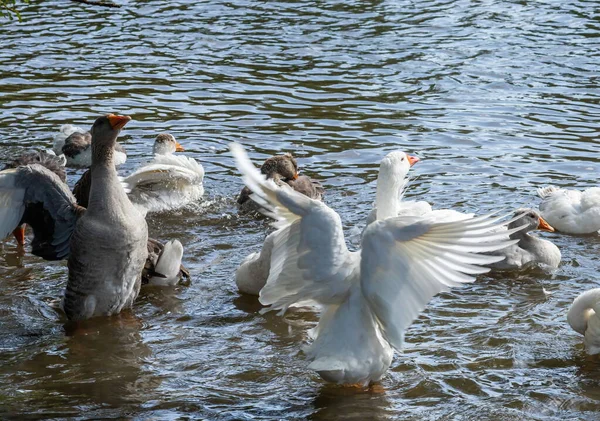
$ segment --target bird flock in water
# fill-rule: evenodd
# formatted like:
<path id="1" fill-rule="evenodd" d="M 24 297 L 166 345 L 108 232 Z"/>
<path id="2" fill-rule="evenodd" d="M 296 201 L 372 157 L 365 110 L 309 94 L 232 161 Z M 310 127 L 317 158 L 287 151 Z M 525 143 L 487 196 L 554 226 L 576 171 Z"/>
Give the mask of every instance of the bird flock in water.
<path id="1" fill-rule="evenodd" d="M 540 209 L 519 208 L 511 215 L 472 215 L 449 209 L 433 209 L 428 202 L 403 200 L 410 168 L 420 159 L 397 150 L 384 156 L 380 164 L 374 205 L 361 236 L 361 250 L 351 251 L 347 247 L 340 216 L 323 202 L 324 190 L 319 182 L 298 173 L 297 161 L 289 153 L 268 158 L 258 170 L 250 161 L 241 145 L 233 143 L 229 146 L 245 185 L 237 200 L 241 212 L 272 217 L 275 230 L 266 237 L 261 250 L 246 257 L 234 275 L 239 292 L 258 296 L 264 311 L 277 310 L 281 316 L 291 307 L 308 306 L 321 313 L 316 327 L 309 332 L 311 342 L 306 351 L 309 367 L 330 383 L 366 387 L 381 379 L 391 364 L 394 351 L 402 349 L 405 331 L 437 293 L 475 280 L 475 276 L 492 270 L 517 270 L 535 265 L 552 271 L 560 265 L 561 253 L 554 243 L 531 234 L 535 230 L 555 231 L 567 234 L 588 234 L 600 231 L 600 187 L 579 191 L 548 187 L 539 189 Z M 170 133 L 159 134 L 154 142 L 152 159 L 126 177 L 119 177 L 116 167 L 126 161 L 125 149 L 117 142 L 118 133 L 132 118 L 111 114 L 97 118 L 89 132 L 66 123 L 55 137 L 53 151 L 29 151 L 8 164 L 0 173 L 0 236 L 4 239 L 12 233 L 20 246 L 26 244 L 25 226 L 32 228 L 31 253 L 47 260 L 68 260 L 68 279 L 61 307 L 70 323 L 118 314 L 122 309 L 132 306 L 143 284 L 172 286 L 191 275 L 182 264 L 183 245 L 177 240 L 164 243 L 148 237 L 147 215 L 180 208 L 203 198 L 204 169 L 198 161 L 179 153 L 185 150 Z M 567 321 L 574 330 L 583 335 L 587 353 L 600 353 L 600 320 L 596 310 L 600 303 L 600 289 L 592 289 L 577 296 L 567 313 Z M 65 166 L 88 168 L 71 192 L 66 183 Z"/>

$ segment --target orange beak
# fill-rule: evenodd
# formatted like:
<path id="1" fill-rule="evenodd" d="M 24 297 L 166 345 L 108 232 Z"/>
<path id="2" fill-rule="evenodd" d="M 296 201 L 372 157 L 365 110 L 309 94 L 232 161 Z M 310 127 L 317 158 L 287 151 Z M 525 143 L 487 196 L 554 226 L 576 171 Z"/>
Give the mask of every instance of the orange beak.
<path id="1" fill-rule="evenodd" d="M 185 148 L 178 142 L 176 142 L 176 147 L 175 151 L 177 152 L 181 152 L 185 151 Z"/>
<path id="2" fill-rule="evenodd" d="M 118 116 L 113 114 L 109 114 L 107 117 L 112 128 L 116 130 L 120 130 L 121 129 L 131 120 L 131 116 Z"/>
<path id="3" fill-rule="evenodd" d="M 13 232 L 13 234 L 17 242 L 21 246 L 25 244 L 25 224 L 23 224 L 16 228 Z"/>
<path id="4" fill-rule="evenodd" d="M 293 177 L 294 180 L 298 179 L 299 176 L 297 172 L 296 172 Z"/>
<path id="5" fill-rule="evenodd" d="M 537 229 L 546 231 L 553 232 L 556 230 L 551 226 L 541 217 L 539 219 L 539 223 Z"/>
<path id="6" fill-rule="evenodd" d="M 411 167 L 416 163 L 420 161 L 419 157 L 408 155 L 407 156 L 410 166 Z"/>

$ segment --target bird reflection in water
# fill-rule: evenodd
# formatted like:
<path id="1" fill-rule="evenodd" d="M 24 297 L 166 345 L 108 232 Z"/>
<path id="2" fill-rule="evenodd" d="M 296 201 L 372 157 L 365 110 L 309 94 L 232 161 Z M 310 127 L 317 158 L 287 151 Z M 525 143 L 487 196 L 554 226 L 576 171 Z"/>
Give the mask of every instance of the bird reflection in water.
<path id="1" fill-rule="evenodd" d="M 99 404 L 103 406 L 120 406 L 128 403 L 137 404 L 151 399 L 152 392 L 157 389 L 161 382 L 161 378 L 142 369 L 152 357 L 152 349 L 144 342 L 140 332 L 143 327 L 142 321 L 128 310 L 116 316 L 96 318 L 77 323 L 69 322 L 63 326 L 67 336 L 63 344 L 53 351 L 38 354 L 30 363 L 37 366 L 32 372 L 46 371 L 44 377 L 48 380 L 38 383 L 35 387 L 66 397 L 77 395 L 84 398 L 90 405 Z"/>
<path id="2" fill-rule="evenodd" d="M 380 384 L 375 384 L 367 389 L 342 387 L 336 385 L 326 384 L 321 387 L 314 399 L 313 404 L 315 411 L 307 418 L 312 421 L 335 420 L 343 419 L 348 420 L 389 420 L 393 415 L 392 406 L 386 394 L 384 386 Z"/>

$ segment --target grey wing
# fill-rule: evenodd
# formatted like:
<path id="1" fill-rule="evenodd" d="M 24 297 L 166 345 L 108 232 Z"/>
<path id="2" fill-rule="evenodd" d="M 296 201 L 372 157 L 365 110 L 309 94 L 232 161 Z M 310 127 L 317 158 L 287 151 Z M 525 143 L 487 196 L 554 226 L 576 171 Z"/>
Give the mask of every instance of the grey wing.
<path id="1" fill-rule="evenodd" d="M 23 202 L 26 207 L 21 222 L 26 223 L 32 227 L 34 234 L 34 240 L 32 244 L 32 253 L 47 260 L 60 260 L 68 257 L 70 250 L 70 239 L 78 217 L 84 209 L 77 205 L 74 197 L 69 190 L 66 184 L 62 183 L 58 176 L 40 164 L 33 164 L 20 167 L 16 169 L 16 187 L 24 190 Z"/>

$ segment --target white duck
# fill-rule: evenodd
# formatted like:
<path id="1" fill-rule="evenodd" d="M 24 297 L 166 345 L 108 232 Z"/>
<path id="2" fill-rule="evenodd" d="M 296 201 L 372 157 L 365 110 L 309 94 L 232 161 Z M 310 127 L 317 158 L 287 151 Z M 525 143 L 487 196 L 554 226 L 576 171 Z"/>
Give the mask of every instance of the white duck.
<path id="1" fill-rule="evenodd" d="M 481 266 L 498 261 L 501 257 L 475 254 L 501 249 L 515 241 L 496 240 L 506 234 L 491 233 L 497 226 L 498 219 L 487 216 L 446 223 L 437 223 L 434 217 L 397 217 L 387 209 L 378 209 L 378 213 L 389 214 L 393 217 L 371 223 L 363 235 L 361 251 L 350 252 L 346 246 L 340 216 L 324 204 L 296 192 L 284 185 L 280 187 L 260 174 L 249 161 L 241 146 L 233 144 L 231 148 L 246 184 L 255 194 L 253 198 L 269 209 L 271 216 L 277 220 L 269 277 L 260 294 L 260 302 L 284 313 L 289 306 L 302 301 L 315 301 L 324 307 L 315 334 L 314 340 L 307 352 L 311 368 L 327 381 L 342 384 L 355 384 L 363 386 L 380 379 L 391 365 L 394 349 L 401 349 L 405 331 L 424 308 L 432 297 L 452 286 L 474 281 L 473 275 L 486 272 Z M 389 159 L 392 166 L 401 164 Z"/>
<path id="2" fill-rule="evenodd" d="M 167 133 L 157 135 L 153 149 L 155 155 L 152 161 L 144 165 L 124 179 L 123 183 L 129 190 L 128 197 L 137 207 L 147 212 L 157 212 L 179 208 L 199 199 L 204 193 L 203 181 L 204 175 L 204 170 L 201 164 L 191 157 L 177 156 L 172 153 L 185 150 L 173 136 Z"/>
<path id="3" fill-rule="evenodd" d="M 596 288 L 587 291 L 579 295 L 573 302 L 567 314 L 567 320 L 570 326 L 577 332 L 584 335 L 584 342 L 587 353 L 592 355 L 600 353 L 600 318 L 598 315 L 600 311 L 600 288 Z"/>
<path id="4" fill-rule="evenodd" d="M 91 133 L 73 125 L 69 124 L 61 125 L 60 131 L 54 137 L 53 151 L 57 156 L 64 155 L 66 158 L 66 165 L 76 167 L 90 167 L 92 162 Z M 117 142 L 115 146 L 114 159 L 114 165 L 118 166 L 126 162 L 127 157 L 125 149 Z"/>
<path id="5" fill-rule="evenodd" d="M 552 232 L 555 230 L 534 210 L 529 208 L 520 208 L 515 211 L 514 216 L 522 216 L 522 218 L 511 223 L 504 229 L 510 229 L 523 227 L 523 229 L 512 234 L 508 237 L 514 240 L 518 240 L 518 243 L 512 245 L 493 254 L 505 256 L 504 260 L 490 265 L 491 268 L 508 270 L 521 268 L 533 264 L 540 264 L 545 265 L 551 268 L 558 268 L 561 258 L 561 253 L 557 246 L 550 241 L 535 236 L 529 233 L 537 229 Z"/>
<path id="6" fill-rule="evenodd" d="M 589 188 L 582 192 L 577 190 L 563 189 L 552 186 L 548 186 L 537 190 L 538 195 L 543 199 L 539 207 L 541 216 L 558 231 L 570 234 L 586 234 L 596 232 L 600 230 L 600 187 Z"/>

